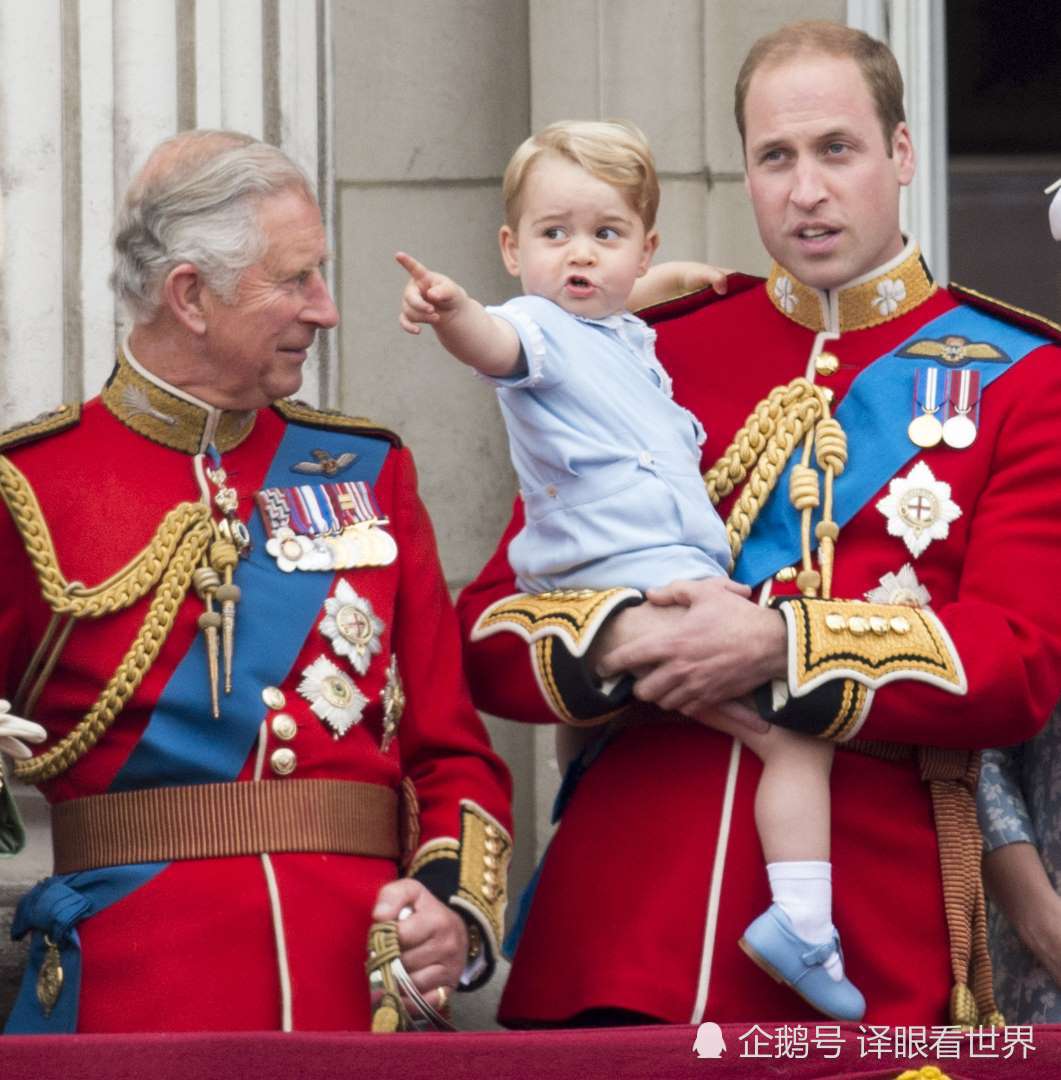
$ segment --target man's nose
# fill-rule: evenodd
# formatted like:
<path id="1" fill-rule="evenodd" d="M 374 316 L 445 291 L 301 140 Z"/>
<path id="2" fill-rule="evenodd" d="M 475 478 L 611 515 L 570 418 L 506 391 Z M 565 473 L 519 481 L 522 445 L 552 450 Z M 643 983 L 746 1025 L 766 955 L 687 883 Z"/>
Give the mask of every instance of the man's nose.
<path id="1" fill-rule="evenodd" d="M 793 204 L 801 210 L 810 210 L 817 206 L 825 199 L 827 194 L 820 164 L 812 159 L 804 159 L 797 162 L 793 174 L 790 197 Z"/>
<path id="2" fill-rule="evenodd" d="M 323 274 L 318 271 L 314 275 L 306 296 L 306 304 L 302 313 L 302 321 L 316 325 L 324 329 L 329 329 L 337 325 L 339 320 L 339 314 Z"/>

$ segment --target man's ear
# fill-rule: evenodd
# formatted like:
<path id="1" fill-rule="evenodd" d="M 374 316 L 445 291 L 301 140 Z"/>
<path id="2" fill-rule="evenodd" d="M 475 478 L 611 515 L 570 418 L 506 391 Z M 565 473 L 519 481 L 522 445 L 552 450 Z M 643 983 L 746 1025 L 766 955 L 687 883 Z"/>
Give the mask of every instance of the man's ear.
<path id="1" fill-rule="evenodd" d="M 639 277 L 646 273 L 659 246 L 660 238 L 658 231 L 654 228 L 646 235 L 645 239 L 641 259 L 639 263 L 638 272 Z"/>
<path id="2" fill-rule="evenodd" d="M 900 122 L 896 127 L 892 137 L 892 157 L 895 163 L 898 182 L 902 186 L 908 186 L 914 177 L 916 162 L 916 157 L 909 128 L 905 122 Z"/>
<path id="3" fill-rule="evenodd" d="M 518 243 L 516 234 L 506 223 L 499 231 L 499 243 L 502 259 L 506 269 L 510 275 L 518 277 L 520 272 L 519 264 Z"/>
<path id="4" fill-rule="evenodd" d="M 177 321 L 192 333 L 199 335 L 205 334 L 208 311 L 212 298 L 199 270 L 193 263 L 180 263 L 168 273 L 162 287 L 162 301 Z"/>

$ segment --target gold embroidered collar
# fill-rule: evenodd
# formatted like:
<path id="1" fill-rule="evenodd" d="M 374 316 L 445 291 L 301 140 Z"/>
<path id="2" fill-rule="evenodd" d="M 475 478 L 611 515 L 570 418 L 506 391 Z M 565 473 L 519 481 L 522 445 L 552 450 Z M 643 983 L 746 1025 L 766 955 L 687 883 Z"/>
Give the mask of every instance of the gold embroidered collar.
<path id="1" fill-rule="evenodd" d="M 234 411 L 218 409 L 167 383 L 147 371 L 133 357 L 126 343 L 118 352 L 116 367 L 101 395 L 104 405 L 123 424 L 156 443 L 190 454 L 202 453 L 212 444 L 222 454 L 239 445 L 250 434 L 257 411 Z"/>
<path id="2" fill-rule="evenodd" d="M 774 263 L 767 282 L 768 296 L 775 307 L 788 318 L 813 332 L 844 332 L 872 327 L 898 317 L 917 307 L 938 289 L 924 262 L 918 245 L 912 239 L 893 260 L 839 288 L 826 291 L 807 286 L 779 264 Z"/>

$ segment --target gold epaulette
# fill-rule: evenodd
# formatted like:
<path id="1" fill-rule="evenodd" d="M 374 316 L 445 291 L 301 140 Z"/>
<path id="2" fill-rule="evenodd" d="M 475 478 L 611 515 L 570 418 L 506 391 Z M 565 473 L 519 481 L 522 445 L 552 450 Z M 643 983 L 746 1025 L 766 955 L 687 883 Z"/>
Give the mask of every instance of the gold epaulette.
<path id="1" fill-rule="evenodd" d="M 39 415 L 31 420 L 17 424 L 0 434 L 0 454 L 16 447 L 65 430 L 79 424 L 82 407 L 80 403 L 63 405 Z"/>
<path id="2" fill-rule="evenodd" d="M 276 411 L 287 421 L 307 426 L 326 430 L 355 432 L 362 435 L 386 439 L 397 449 L 401 449 L 402 443 L 401 438 L 393 431 L 379 425 L 365 417 L 352 417 L 335 410 L 318 408 L 298 399 L 283 399 L 273 403 L 272 408 Z"/>
<path id="3" fill-rule="evenodd" d="M 1055 343 L 1061 344 L 1061 325 L 1046 317 L 1011 304 L 978 291 L 952 282 L 948 287 L 950 292 L 971 306 L 1029 330 L 1040 333 Z"/>

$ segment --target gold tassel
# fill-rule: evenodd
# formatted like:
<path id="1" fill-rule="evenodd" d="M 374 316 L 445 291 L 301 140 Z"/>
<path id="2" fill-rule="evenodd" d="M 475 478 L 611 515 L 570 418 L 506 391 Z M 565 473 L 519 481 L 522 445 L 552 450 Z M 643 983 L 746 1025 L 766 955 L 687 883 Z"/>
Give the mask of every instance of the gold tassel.
<path id="1" fill-rule="evenodd" d="M 213 607 L 214 592 L 220 587 L 220 579 L 216 570 L 209 566 L 203 566 L 196 569 L 193 574 L 193 586 L 205 605 L 205 611 L 198 617 L 198 624 L 204 633 L 210 689 L 212 716 L 216 719 L 220 718 L 219 690 L 219 628 L 222 620 Z"/>

